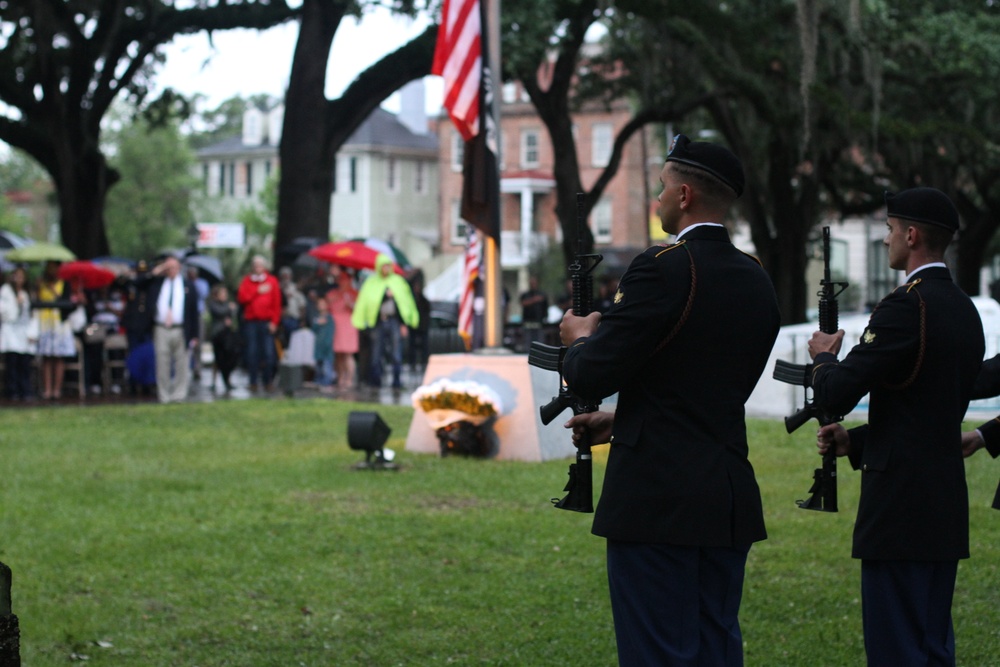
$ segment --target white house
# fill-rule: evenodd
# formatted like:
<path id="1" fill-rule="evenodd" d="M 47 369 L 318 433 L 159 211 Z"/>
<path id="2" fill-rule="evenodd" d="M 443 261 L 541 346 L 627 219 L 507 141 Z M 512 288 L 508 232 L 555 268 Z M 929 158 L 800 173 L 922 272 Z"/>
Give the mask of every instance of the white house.
<path id="1" fill-rule="evenodd" d="M 424 109 L 422 82 L 417 81 L 401 91 L 402 110 L 399 116 L 378 107 L 348 139 L 337 154 L 331 192 L 330 238 L 374 237 L 394 243 L 418 266 L 428 260 L 439 242 L 439 207 L 438 142 L 436 134 L 430 132 Z M 257 204 L 268 179 L 279 167 L 278 147 L 280 143 L 284 106 L 280 104 L 270 109 L 249 108 L 244 114 L 241 134 L 197 151 L 200 175 L 215 220 L 235 220 L 240 208 Z"/>

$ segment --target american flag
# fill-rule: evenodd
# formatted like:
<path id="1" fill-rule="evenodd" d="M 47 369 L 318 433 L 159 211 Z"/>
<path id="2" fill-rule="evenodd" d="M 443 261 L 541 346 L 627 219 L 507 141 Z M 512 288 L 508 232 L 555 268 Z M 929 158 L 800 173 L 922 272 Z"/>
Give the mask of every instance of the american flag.
<path id="1" fill-rule="evenodd" d="M 431 72 L 444 78 L 444 104 L 454 125 L 465 141 L 461 206 L 461 217 L 498 243 L 500 239 L 499 207 L 499 175 L 497 163 L 499 135 L 494 116 L 495 101 L 492 69 L 488 64 L 488 31 L 483 30 L 490 20 L 482 14 L 483 6 L 479 0 L 444 0 L 441 24 L 439 28 Z"/>
<path id="2" fill-rule="evenodd" d="M 480 5 L 479 0 L 444 0 L 442 15 L 431 72 L 444 77 L 444 105 L 456 127 L 467 142 L 479 133 L 480 88 L 482 71 L 482 39 Z"/>
<path id="3" fill-rule="evenodd" d="M 473 331 L 473 307 L 476 289 L 476 280 L 479 275 L 481 259 L 481 245 L 477 231 L 470 226 L 464 261 L 462 276 L 462 291 L 459 304 L 458 327 L 458 332 L 465 344 L 466 350 L 471 350 L 471 346 Z"/>

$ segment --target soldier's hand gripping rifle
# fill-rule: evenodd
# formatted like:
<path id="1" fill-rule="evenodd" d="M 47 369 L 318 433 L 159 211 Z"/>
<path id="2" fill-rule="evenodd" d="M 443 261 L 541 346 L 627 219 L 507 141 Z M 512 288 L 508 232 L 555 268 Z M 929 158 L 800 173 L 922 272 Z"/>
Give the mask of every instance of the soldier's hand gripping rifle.
<path id="1" fill-rule="evenodd" d="M 570 391 L 563 378 L 562 365 L 567 348 L 563 346 L 550 346 L 537 341 L 532 341 L 528 359 L 529 364 L 545 370 L 557 371 L 559 378 L 559 393 L 547 404 L 540 407 L 541 422 L 547 425 L 569 406 L 575 415 L 596 412 L 601 401 L 588 401 L 577 396 Z M 576 461 L 569 467 L 569 480 L 564 490 L 568 494 L 562 499 L 552 499 L 556 508 L 587 513 L 594 512 L 593 500 L 592 461 L 590 435 L 585 432 L 577 447 Z M 585 223 L 583 212 L 584 193 L 577 193 L 577 227 L 577 254 L 568 268 L 572 283 L 573 313 L 578 316 L 586 316 L 593 310 L 593 286 L 592 271 L 603 258 L 600 254 L 582 254 L 582 227 Z"/>
<path id="2" fill-rule="evenodd" d="M 777 360 L 773 374 L 774 379 L 791 384 L 804 386 L 805 395 L 804 406 L 785 420 L 786 431 L 790 434 L 811 419 L 816 418 L 821 426 L 841 421 L 843 417 L 829 414 L 814 403 L 810 397 L 812 366 Z M 830 265 L 830 227 L 823 227 L 823 252 L 824 272 L 819 295 L 819 328 L 823 333 L 832 334 L 838 331 L 838 306 L 837 297 L 847 288 L 848 282 L 832 281 Z M 836 456 L 833 446 L 823 456 L 822 467 L 814 470 L 814 478 L 808 499 L 795 501 L 800 508 L 837 513 Z"/>

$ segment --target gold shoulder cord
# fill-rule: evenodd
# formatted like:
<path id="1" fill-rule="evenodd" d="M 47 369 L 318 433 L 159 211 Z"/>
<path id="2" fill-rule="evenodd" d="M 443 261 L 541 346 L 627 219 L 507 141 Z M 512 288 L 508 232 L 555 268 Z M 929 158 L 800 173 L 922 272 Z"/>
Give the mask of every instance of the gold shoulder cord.
<path id="1" fill-rule="evenodd" d="M 695 264 L 689 248 L 687 248 L 685 240 L 662 251 L 655 256 L 658 257 L 665 252 L 683 246 L 688 255 L 690 268 L 691 286 L 685 306 L 679 319 L 673 328 L 668 334 L 654 349 L 648 357 L 652 357 L 665 347 L 678 332 L 685 323 L 692 307 L 696 289 L 697 280 Z"/>
<path id="2" fill-rule="evenodd" d="M 915 380 L 921 369 L 926 350 L 926 305 L 919 291 L 915 289 L 922 280 L 918 279 L 906 286 L 906 293 L 915 292 L 919 301 L 919 328 L 920 342 L 914 369 L 910 376 L 901 383 L 897 384 L 885 383 L 885 387 L 892 390 L 901 390 L 910 386 Z"/>

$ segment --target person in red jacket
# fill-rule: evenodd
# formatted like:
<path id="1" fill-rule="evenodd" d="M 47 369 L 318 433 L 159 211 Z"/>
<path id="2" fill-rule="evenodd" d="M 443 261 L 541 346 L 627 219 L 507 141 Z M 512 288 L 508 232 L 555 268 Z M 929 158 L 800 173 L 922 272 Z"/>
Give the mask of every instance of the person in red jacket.
<path id="1" fill-rule="evenodd" d="M 243 309 L 243 328 L 245 359 L 250 382 L 249 388 L 251 392 L 257 391 L 259 378 L 270 392 L 276 367 L 276 352 L 274 342 L 274 335 L 278 327 L 282 311 L 281 292 L 278 280 L 268 272 L 266 259 L 259 255 L 252 257 L 251 273 L 243 278 L 237 293 L 237 301 Z"/>

